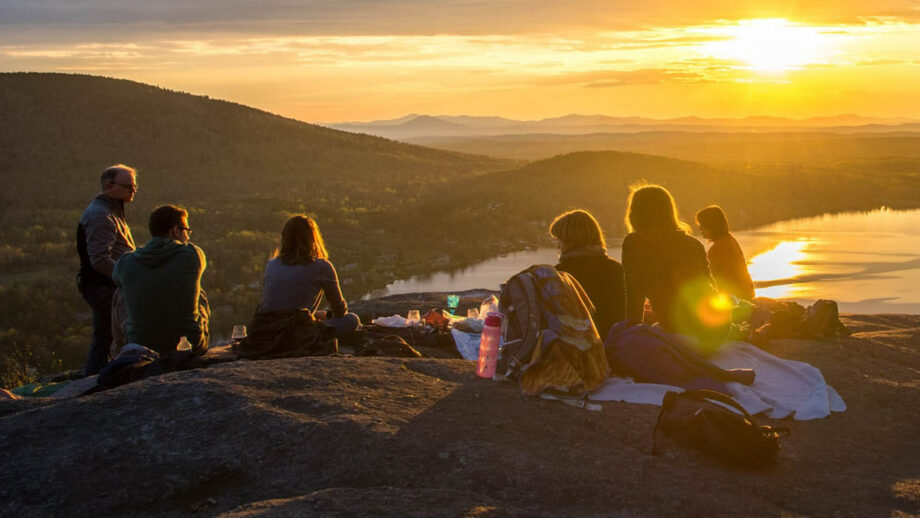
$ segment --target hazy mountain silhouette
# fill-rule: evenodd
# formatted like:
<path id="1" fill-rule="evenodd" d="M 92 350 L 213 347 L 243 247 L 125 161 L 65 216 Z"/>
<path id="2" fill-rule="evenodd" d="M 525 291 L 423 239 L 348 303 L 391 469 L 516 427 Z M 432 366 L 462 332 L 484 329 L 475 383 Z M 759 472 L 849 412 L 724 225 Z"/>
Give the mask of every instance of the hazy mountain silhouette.
<path id="1" fill-rule="evenodd" d="M 602 115 L 585 115 L 575 114 L 532 121 L 520 121 L 498 117 L 454 116 L 433 116 L 413 114 L 396 119 L 367 122 L 332 123 L 328 127 L 398 139 L 414 139 L 430 137 L 464 136 L 469 137 L 532 134 L 558 134 L 562 135 L 604 133 L 633 133 L 653 131 L 715 132 L 773 132 L 806 131 L 838 133 L 869 132 L 920 131 L 920 121 L 903 118 L 886 119 L 848 114 L 835 116 L 798 119 L 764 116 L 755 116 L 740 118 L 718 118 L 710 119 L 693 116 L 667 119 L 656 119 L 641 117 L 614 117 Z"/>

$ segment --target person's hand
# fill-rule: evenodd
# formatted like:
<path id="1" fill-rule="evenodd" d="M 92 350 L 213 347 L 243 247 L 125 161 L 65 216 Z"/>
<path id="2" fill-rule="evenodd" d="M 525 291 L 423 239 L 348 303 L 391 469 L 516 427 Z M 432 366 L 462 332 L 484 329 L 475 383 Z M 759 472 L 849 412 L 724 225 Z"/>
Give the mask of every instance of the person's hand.
<path id="1" fill-rule="evenodd" d="M 319 321 L 321 321 L 326 320 L 328 316 L 328 312 L 325 310 L 317 310 L 314 314 L 314 318 Z"/>

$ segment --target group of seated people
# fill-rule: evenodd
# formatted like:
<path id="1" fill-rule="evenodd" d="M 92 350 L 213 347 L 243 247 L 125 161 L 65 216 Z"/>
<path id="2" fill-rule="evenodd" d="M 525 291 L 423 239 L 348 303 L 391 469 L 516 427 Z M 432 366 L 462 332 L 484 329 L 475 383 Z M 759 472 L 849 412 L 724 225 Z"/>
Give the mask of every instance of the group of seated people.
<path id="1" fill-rule="evenodd" d="M 571 274 L 582 286 L 595 308 L 594 323 L 602 340 L 617 321 L 628 320 L 651 323 L 655 321 L 665 330 L 692 336 L 705 342 L 719 343 L 727 337 L 730 329 L 732 302 L 727 295 L 749 301 L 754 299 L 754 289 L 741 248 L 731 233 L 724 213 L 719 206 L 709 206 L 695 214 L 702 235 L 712 243 L 707 253 L 702 243 L 690 234 L 690 227 L 681 220 L 673 198 L 667 189 L 655 184 L 633 189 L 629 197 L 626 218 L 627 235 L 622 243 L 622 264 L 607 256 L 607 246 L 598 222 L 588 211 L 574 210 L 560 215 L 551 224 L 550 233 L 558 242 L 560 253 L 557 269 Z"/>
<path id="2" fill-rule="evenodd" d="M 550 234 L 559 241 L 560 255 L 557 270 L 568 272 L 581 284 L 595 309 L 593 320 L 602 340 L 614 324 L 625 319 L 648 322 L 651 313 L 665 330 L 713 341 L 724 340 L 726 333 L 725 307 L 718 307 L 716 289 L 746 300 L 754 299 L 753 287 L 740 247 L 731 234 L 723 211 L 715 205 L 699 211 L 696 218 L 703 236 L 713 242 L 707 254 L 701 243 L 689 234 L 689 226 L 681 221 L 672 195 L 662 186 L 649 185 L 631 190 L 625 223 L 629 232 L 622 244 L 622 264 L 608 257 L 606 243 L 597 220 L 587 211 L 575 210 L 560 215 L 551 223 Z M 152 239 L 136 250 L 124 217 L 124 203 L 132 201 L 137 189 L 136 170 L 120 164 L 107 169 L 102 175 L 102 192 L 86 209 L 78 227 L 78 248 L 81 259 L 80 291 L 94 310 L 94 339 L 85 373 L 97 373 L 110 354 L 126 343 L 139 344 L 166 356 L 184 348 L 199 356 L 208 350 L 210 307 L 200 281 L 207 264 L 204 251 L 190 242 L 189 212 L 172 205 L 161 205 L 151 212 L 148 225 Z M 358 315 L 349 312 L 317 222 L 304 215 L 294 215 L 283 226 L 280 246 L 266 266 L 260 312 L 282 312 L 305 309 L 332 329 L 336 338 L 350 337 L 361 325 Z M 331 310 L 319 310 L 324 297 Z"/>
<path id="3" fill-rule="evenodd" d="M 207 351 L 210 337 L 208 324 L 210 312 L 207 296 L 199 284 L 207 263 L 204 252 L 189 241 L 191 231 L 186 210 L 171 205 L 164 205 L 156 208 L 150 215 L 148 227 L 153 238 L 143 246 L 120 257 L 115 264 L 112 277 L 117 287 L 113 305 L 113 334 L 116 349 L 126 343 L 138 343 L 164 356 L 174 354 L 182 337 L 189 342 L 191 354 L 200 355 Z M 313 219 L 303 215 L 295 215 L 286 222 L 282 232 L 281 245 L 267 265 L 264 277 L 264 287 L 259 312 L 282 312 L 305 308 L 334 331 L 335 338 L 346 337 L 361 326 L 357 314 L 348 312 L 335 269 L 329 260 L 319 227 Z M 324 295 L 330 306 L 330 311 L 319 310 Z"/>

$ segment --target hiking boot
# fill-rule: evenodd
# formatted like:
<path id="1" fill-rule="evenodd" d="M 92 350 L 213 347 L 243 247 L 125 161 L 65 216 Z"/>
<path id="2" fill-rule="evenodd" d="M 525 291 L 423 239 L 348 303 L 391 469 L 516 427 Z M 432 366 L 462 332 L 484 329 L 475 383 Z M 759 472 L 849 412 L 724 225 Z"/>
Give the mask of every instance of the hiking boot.
<path id="1" fill-rule="evenodd" d="M 366 329 L 359 328 L 353 332 L 341 338 L 341 345 L 345 347 L 356 348 L 360 344 L 364 343 L 366 339 Z"/>
<path id="2" fill-rule="evenodd" d="M 322 351 L 321 355 L 329 355 L 338 353 L 338 339 L 334 338 L 330 340 L 324 341 L 322 345 Z"/>

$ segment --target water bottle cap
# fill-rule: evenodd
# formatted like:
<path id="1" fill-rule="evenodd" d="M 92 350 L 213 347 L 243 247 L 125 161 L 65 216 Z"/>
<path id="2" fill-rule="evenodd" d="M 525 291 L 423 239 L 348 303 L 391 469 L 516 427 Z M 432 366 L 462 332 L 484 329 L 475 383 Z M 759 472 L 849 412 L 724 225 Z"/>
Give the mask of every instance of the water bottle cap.
<path id="1" fill-rule="evenodd" d="M 488 326 L 501 327 L 501 319 L 500 314 L 492 312 L 491 311 L 484 321 L 484 325 Z"/>

